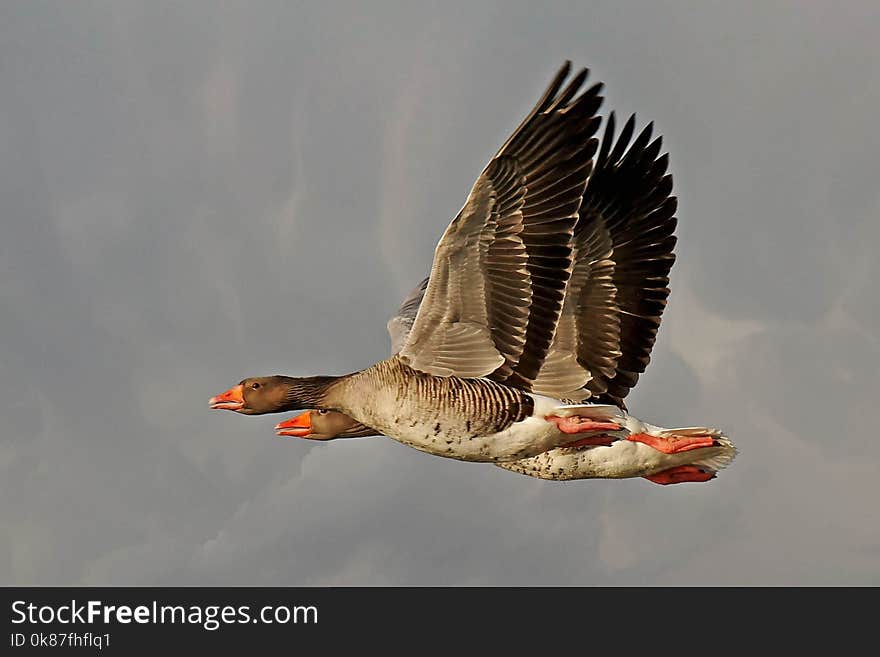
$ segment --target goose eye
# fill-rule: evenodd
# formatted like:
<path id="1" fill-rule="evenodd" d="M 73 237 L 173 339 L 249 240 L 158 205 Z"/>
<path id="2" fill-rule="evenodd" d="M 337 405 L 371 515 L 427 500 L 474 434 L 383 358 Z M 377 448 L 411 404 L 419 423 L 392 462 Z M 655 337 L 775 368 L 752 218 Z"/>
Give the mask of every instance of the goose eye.
<path id="1" fill-rule="evenodd" d="M 328 410 L 324 409 L 318 409 L 317 412 L 320 415 L 324 415 L 328 413 Z"/>
<path id="2" fill-rule="evenodd" d="M 253 382 L 250 387 L 254 390 L 258 390 L 261 386 L 261 384 L 257 382 Z"/>

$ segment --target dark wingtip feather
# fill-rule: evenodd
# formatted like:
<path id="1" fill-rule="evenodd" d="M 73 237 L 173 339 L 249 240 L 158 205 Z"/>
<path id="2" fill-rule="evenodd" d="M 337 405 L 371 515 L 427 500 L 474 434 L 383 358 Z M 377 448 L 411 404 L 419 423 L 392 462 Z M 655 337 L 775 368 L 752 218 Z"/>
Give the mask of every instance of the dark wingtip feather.
<path id="1" fill-rule="evenodd" d="M 571 68 L 571 60 L 566 60 L 562 67 L 558 71 L 540 99 L 538 103 L 530 116 L 545 110 L 556 96 L 564 81 L 569 75 Z"/>
<path id="2" fill-rule="evenodd" d="M 616 162 L 620 160 L 627 149 L 633 134 L 635 125 L 635 114 L 632 114 L 626 122 L 609 156 L 610 162 Z"/>
<path id="3" fill-rule="evenodd" d="M 572 60 L 565 60 L 564 64 L 561 66 L 553 80 L 553 85 L 555 88 L 553 95 L 557 92 L 563 81 L 567 78 L 570 73 L 572 65 Z"/>
<path id="4" fill-rule="evenodd" d="M 646 169 L 646 175 L 655 178 L 659 178 L 655 164 L 660 149 L 660 145 L 656 139 L 639 151 L 631 148 L 634 158 L 638 159 L 640 163 L 640 168 Z"/>
<path id="5" fill-rule="evenodd" d="M 584 68 L 579 71 L 577 75 L 570 81 L 568 85 L 559 95 L 550 108 L 547 109 L 546 112 L 551 112 L 567 105 L 575 96 L 587 78 L 588 74 L 588 69 Z"/>
<path id="6" fill-rule="evenodd" d="M 615 112 L 612 110 L 608 116 L 599 154 L 597 158 L 596 167 L 597 170 L 601 170 L 608 158 L 613 140 L 615 128 Z"/>
<path id="7" fill-rule="evenodd" d="M 653 122 L 651 122 L 642 130 L 633 142 L 629 150 L 630 154 L 637 158 L 644 150 L 650 139 L 653 126 Z"/>
<path id="8" fill-rule="evenodd" d="M 652 143 L 648 150 L 648 153 L 653 161 L 648 174 L 646 175 L 651 179 L 659 179 L 666 173 L 668 166 L 668 154 L 664 154 L 660 157 L 656 157 L 656 153 Z"/>

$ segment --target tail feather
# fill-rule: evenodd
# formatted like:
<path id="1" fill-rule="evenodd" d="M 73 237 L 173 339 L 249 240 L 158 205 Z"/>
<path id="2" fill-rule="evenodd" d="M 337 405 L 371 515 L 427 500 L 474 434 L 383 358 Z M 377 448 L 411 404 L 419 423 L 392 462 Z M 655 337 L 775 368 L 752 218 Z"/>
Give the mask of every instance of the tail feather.
<path id="1" fill-rule="evenodd" d="M 699 451 L 700 458 L 692 462 L 696 465 L 708 468 L 716 472 L 728 466 L 734 459 L 738 453 L 737 449 L 730 440 L 719 431 L 713 429 L 717 445 L 712 447 L 704 448 Z"/>
<path id="2" fill-rule="evenodd" d="M 714 444 L 709 447 L 703 447 L 692 452 L 693 456 L 700 457 L 693 460 L 691 464 L 707 468 L 716 472 L 728 466 L 738 454 L 738 450 L 724 433 L 717 428 L 705 427 L 681 427 L 683 428 L 663 429 L 655 432 L 658 436 L 667 437 L 696 437 L 711 436 L 714 440 Z"/>

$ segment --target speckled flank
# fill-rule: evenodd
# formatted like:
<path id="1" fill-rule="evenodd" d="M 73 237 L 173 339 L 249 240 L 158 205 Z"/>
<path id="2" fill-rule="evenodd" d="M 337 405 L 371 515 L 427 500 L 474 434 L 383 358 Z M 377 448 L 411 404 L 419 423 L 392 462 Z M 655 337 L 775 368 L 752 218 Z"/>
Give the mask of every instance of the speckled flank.
<path id="1" fill-rule="evenodd" d="M 693 464 L 717 471 L 727 466 L 738 452 L 726 437 L 721 437 L 716 446 L 672 454 L 665 454 L 642 443 L 620 440 L 607 447 L 602 446 L 579 448 L 557 448 L 527 459 L 508 463 L 497 463 L 499 467 L 528 476 L 550 480 L 565 481 L 592 478 L 624 478 L 648 476 L 677 466 Z"/>
<path id="2" fill-rule="evenodd" d="M 360 421 L 403 443 L 434 454 L 445 455 L 455 454 L 457 458 L 482 461 L 508 460 L 534 454 L 554 446 L 553 439 L 559 439 L 558 432 L 548 422 L 532 417 L 536 403 L 531 395 L 518 389 L 480 378 L 436 377 L 410 368 L 396 356 L 341 381 L 329 391 L 326 406 L 341 410 Z"/>

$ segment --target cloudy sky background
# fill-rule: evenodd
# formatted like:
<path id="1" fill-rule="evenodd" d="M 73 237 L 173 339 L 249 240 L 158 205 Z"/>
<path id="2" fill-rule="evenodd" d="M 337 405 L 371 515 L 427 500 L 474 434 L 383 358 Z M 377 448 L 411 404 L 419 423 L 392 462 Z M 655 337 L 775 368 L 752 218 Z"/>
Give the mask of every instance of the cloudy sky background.
<path id="1" fill-rule="evenodd" d="M 880 584 L 880 449 L 875 418 L 880 397 L 878 131 L 880 10 L 875 2 L 702 3 L 680 2 L 468 2 L 414 7 L 406 3 L 107 2 L 3 2 L 0 11 L 0 576 L 1 584 L 518 585 Z M 649 370 L 628 399 L 632 412 L 658 425 L 721 425 L 742 450 L 738 460 L 711 483 L 661 487 L 642 480 L 545 483 L 488 466 L 435 458 L 382 438 L 324 444 L 275 438 L 271 429 L 281 416 L 250 418 L 207 410 L 207 398 L 250 374 L 341 373 L 370 365 L 389 350 L 384 324 L 404 293 L 427 272 L 434 245 L 484 165 L 567 57 L 607 84 L 604 109 L 655 121 L 675 175 L 680 239 L 668 311 Z"/>

